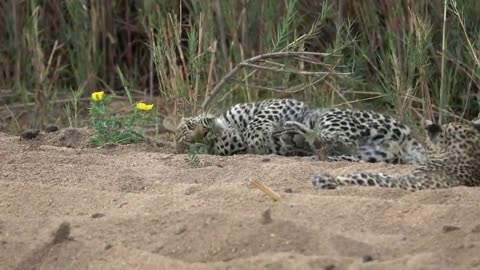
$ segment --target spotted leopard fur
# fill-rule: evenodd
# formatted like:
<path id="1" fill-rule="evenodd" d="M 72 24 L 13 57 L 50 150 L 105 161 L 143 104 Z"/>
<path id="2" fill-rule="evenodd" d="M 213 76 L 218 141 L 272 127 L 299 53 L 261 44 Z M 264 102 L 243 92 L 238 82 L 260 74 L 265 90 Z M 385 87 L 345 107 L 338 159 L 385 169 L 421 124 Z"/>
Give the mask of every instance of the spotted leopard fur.
<path id="1" fill-rule="evenodd" d="M 426 189 L 432 189 L 453 187 L 462 185 L 465 186 L 480 186 L 480 119 L 477 119 L 468 124 L 452 123 L 446 124 L 441 126 L 428 121 L 425 126 L 432 148 L 426 160 L 416 167 L 416 168 L 411 174 L 396 176 L 379 173 L 358 173 L 340 176 L 337 177 L 325 174 L 315 176 L 312 182 L 314 186 L 320 189 L 334 189 L 340 186 L 372 186 L 388 188 L 397 188 L 415 191 Z"/>
<path id="2" fill-rule="evenodd" d="M 309 109 L 305 103 L 292 99 L 269 99 L 256 102 L 237 104 L 218 117 L 210 114 L 203 114 L 196 116 L 187 118 L 183 118 L 176 131 L 175 145 L 178 153 L 185 153 L 193 143 L 203 143 L 212 145 L 210 153 L 220 155 L 230 155 L 247 153 L 256 154 L 275 154 L 287 156 L 298 155 L 308 155 L 312 154 L 303 150 L 301 145 L 296 145 L 295 138 L 289 138 L 289 148 L 285 147 L 284 138 L 277 137 L 273 136 L 273 131 L 277 129 L 288 121 L 302 122 Z"/>
<path id="3" fill-rule="evenodd" d="M 329 145 L 335 143 L 344 147 L 335 147 L 336 153 L 330 153 L 329 160 L 338 161 L 355 161 L 382 162 L 398 164 L 416 164 L 426 159 L 426 153 L 424 147 L 412 135 L 410 128 L 396 119 L 386 115 L 371 111 L 360 111 L 345 109 L 329 109 L 327 110 L 319 109 L 311 112 L 306 116 L 303 123 L 293 122 L 286 122 L 284 126 L 276 132 L 299 136 L 312 137 L 316 138 L 308 140 L 308 142 L 317 144 L 310 147 L 316 148 L 320 145 Z"/>
<path id="4" fill-rule="evenodd" d="M 247 153 L 258 154 L 275 154 L 287 156 L 312 156 L 317 154 L 319 149 L 324 150 L 326 159 L 334 161 L 358 161 L 363 160 L 371 162 L 407 163 L 417 161 L 423 157 L 423 148 L 410 134 L 410 129 L 406 126 L 393 118 L 374 112 L 333 109 L 327 110 L 311 110 L 302 102 L 292 99 L 271 99 L 257 102 L 237 104 L 218 117 L 208 114 L 183 119 L 176 131 L 176 146 L 177 152 L 182 153 L 186 152 L 191 144 L 198 142 L 212 144 L 211 154 L 228 155 Z"/>

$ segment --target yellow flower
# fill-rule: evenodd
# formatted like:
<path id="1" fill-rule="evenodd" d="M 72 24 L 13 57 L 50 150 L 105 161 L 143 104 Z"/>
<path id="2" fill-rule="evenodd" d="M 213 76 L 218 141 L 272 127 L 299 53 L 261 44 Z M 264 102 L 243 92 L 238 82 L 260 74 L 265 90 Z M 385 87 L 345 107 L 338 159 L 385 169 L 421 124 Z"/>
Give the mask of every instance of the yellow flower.
<path id="1" fill-rule="evenodd" d="M 105 95 L 104 91 L 100 91 L 98 92 L 93 92 L 91 95 L 92 100 L 96 101 L 100 101 L 104 99 Z"/>
<path id="2" fill-rule="evenodd" d="M 136 108 L 139 110 L 146 111 L 148 111 L 152 110 L 154 105 L 152 104 L 146 104 L 142 102 L 140 102 L 136 104 Z"/>

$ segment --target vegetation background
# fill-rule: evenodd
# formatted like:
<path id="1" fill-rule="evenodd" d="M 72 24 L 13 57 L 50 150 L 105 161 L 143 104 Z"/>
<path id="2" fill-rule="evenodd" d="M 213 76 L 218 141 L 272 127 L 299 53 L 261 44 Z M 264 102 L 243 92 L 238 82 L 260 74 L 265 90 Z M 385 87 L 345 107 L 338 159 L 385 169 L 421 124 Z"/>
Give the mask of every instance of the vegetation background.
<path id="1" fill-rule="evenodd" d="M 17 132 L 28 127 L 41 128 L 50 123 L 74 126 L 84 126 L 90 93 L 101 89 L 117 95 L 117 109 L 128 108 L 124 104 L 136 99 L 155 103 L 159 115 L 177 118 L 198 112 L 205 98 L 219 81 L 237 64 L 250 57 L 269 52 L 292 51 L 309 51 L 331 53 L 331 57 L 318 59 L 336 71 L 352 73 L 348 76 L 328 76 L 315 81 L 309 76 L 243 69 L 213 100 L 212 109 L 224 108 L 232 103 L 269 97 L 295 97 L 317 106 L 344 106 L 374 109 L 394 113 L 407 122 L 417 124 L 422 117 L 439 121 L 476 117 L 479 111 L 480 1 L 466 0 L 210 0 L 123 0 L 113 1 L 79 0 L 54 1 L 40 0 L 5 0 L 0 3 L 0 131 Z M 309 68 L 309 62 L 292 60 L 289 64 L 298 70 Z M 291 91 L 290 87 L 299 83 L 307 85 L 300 91 Z M 266 90 L 272 86 L 278 86 L 276 91 Z"/>

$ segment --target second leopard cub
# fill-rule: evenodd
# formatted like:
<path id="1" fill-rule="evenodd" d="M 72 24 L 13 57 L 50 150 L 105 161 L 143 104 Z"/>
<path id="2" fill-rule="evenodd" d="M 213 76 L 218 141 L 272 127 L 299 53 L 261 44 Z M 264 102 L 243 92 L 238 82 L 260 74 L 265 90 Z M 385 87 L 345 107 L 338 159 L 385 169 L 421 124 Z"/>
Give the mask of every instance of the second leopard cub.
<path id="1" fill-rule="evenodd" d="M 451 123 L 440 125 L 428 121 L 425 126 L 433 149 L 429 153 L 427 159 L 419 165 L 416 168 L 411 174 L 395 176 L 381 173 L 358 173 L 340 176 L 333 176 L 326 174 L 320 174 L 314 177 L 312 181 L 313 185 L 320 189 L 334 189 L 340 186 L 372 186 L 388 188 L 398 188 L 413 191 L 428 189 L 432 189 L 453 187 L 462 185 L 467 186 L 480 186 L 480 119 L 477 119 L 467 124 Z"/>

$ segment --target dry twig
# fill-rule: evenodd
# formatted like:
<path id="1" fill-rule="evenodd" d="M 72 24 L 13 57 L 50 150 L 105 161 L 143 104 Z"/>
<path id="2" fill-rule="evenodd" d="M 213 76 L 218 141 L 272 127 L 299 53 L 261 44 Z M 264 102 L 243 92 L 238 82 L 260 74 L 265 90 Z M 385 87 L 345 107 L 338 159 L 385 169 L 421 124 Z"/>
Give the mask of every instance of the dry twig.
<path id="1" fill-rule="evenodd" d="M 265 184 L 258 180 L 252 180 L 252 184 L 263 192 L 270 197 L 275 201 L 276 201 L 280 200 L 280 196 L 279 194 L 275 192 Z"/>

